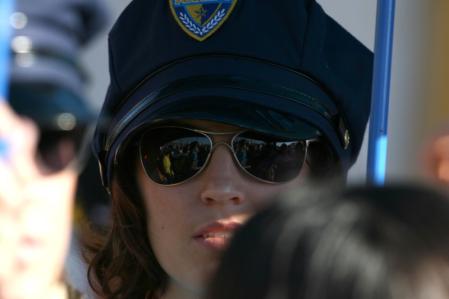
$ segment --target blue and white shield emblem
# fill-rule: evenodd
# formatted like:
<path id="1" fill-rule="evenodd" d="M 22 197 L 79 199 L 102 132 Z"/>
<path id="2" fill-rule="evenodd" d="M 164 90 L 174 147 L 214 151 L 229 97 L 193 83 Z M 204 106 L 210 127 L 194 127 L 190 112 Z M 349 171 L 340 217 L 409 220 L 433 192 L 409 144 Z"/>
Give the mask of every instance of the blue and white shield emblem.
<path id="1" fill-rule="evenodd" d="M 238 0 L 169 0 L 171 10 L 175 19 L 181 28 L 191 37 L 199 41 L 203 41 L 212 35 L 221 27 L 232 12 Z"/>

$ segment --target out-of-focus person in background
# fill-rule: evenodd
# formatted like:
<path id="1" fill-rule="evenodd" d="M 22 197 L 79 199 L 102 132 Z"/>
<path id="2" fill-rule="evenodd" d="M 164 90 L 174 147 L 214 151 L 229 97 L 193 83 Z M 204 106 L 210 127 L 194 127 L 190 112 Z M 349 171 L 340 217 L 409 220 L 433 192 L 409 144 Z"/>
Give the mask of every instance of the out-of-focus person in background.
<path id="1" fill-rule="evenodd" d="M 6 103 L 0 103 L 0 138 L 3 143 L 0 161 L 0 299 L 57 298 L 78 298 L 76 293 L 64 283 L 62 271 L 70 237 L 72 209 L 77 175 L 77 157 L 74 153 L 75 148 L 70 142 L 63 141 L 57 144 L 52 144 L 51 148 L 39 149 L 38 145 L 40 137 L 39 129 L 33 121 L 21 118 L 14 113 Z M 53 161 L 65 163 L 64 167 L 55 169 Z M 51 160 L 45 155 L 51 151 L 56 160 Z"/>
<path id="2" fill-rule="evenodd" d="M 306 190 L 302 188 L 283 195 L 273 206 L 254 217 L 235 236 L 223 258 L 215 278 L 210 285 L 206 299 L 378 299 L 449 299 L 449 198 L 445 192 L 425 186 L 399 184 L 383 187 L 353 187 L 347 190 Z"/>
<path id="3" fill-rule="evenodd" d="M 84 91 L 88 79 L 79 62 L 80 49 L 85 46 L 104 25 L 107 17 L 104 3 L 100 0 L 33 0 L 17 0 L 16 10 L 9 18 L 14 31 L 11 41 L 11 65 L 9 102 L 15 113 L 4 103 L 0 112 L 0 137 L 5 145 L 1 159 L 1 175 L 0 212 L 1 229 L 0 236 L 0 250 L 10 253 L 2 255 L 2 261 L 9 261 L 10 267 L 2 266 L 2 274 L 0 283 L 1 299 L 38 298 L 53 298 L 46 293 L 50 286 L 58 285 L 59 294 L 65 296 L 74 294 L 65 290 L 62 269 L 71 233 L 71 216 L 77 178 L 82 167 L 88 150 L 89 130 L 96 117 L 87 103 Z"/>
<path id="4" fill-rule="evenodd" d="M 106 25 L 109 17 L 105 2 L 101 0 L 38 0 L 34 1 L 18 0 L 16 4 L 17 11 L 11 16 L 11 22 L 15 30 L 11 43 L 12 54 L 11 74 L 10 103 L 16 112 L 30 118 L 39 126 L 42 136 L 39 146 L 45 146 L 66 136 L 83 135 L 96 120 L 96 115 L 92 109 L 92 105 L 86 95 L 86 87 L 89 82 L 89 78 L 80 62 L 80 53 L 88 44 Z M 84 209 L 76 209 L 88 214 L 95 206 L 96 202 L 107 196 L 102 192 L 97 163 L 92 159 L 90 150 L 85 161 L 87 165 L 86 169 L 81 175 L 77 193 L 78 205 Z"/>

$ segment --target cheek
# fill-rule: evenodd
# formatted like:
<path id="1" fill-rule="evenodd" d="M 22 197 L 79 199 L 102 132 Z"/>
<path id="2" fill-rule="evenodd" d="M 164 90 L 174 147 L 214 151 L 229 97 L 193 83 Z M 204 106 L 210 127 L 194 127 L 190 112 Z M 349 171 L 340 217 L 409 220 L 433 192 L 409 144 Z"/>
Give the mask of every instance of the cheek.
<path id="1" fill-rule="evenodd" d="M 147 178 L 141 170 L 138 175 L 139 188 L 142 195 L 148 221 L 148 228 L 150 237 L 150 241 L 153 246 L 157 246 L 159 240 L 172 237 L 172 235 L 167 233 L 167 230 L 172 230 L 174 234 L 186 223 L 193 211 L 195 203 L 194 199 L 199 196 L 194 193 L 195 189 L 182 186 L 172 187 L 167 187 L 156 184 Z"/>
<path id="2" fill-rule="evenodd" d="M 281 193 L 286 190 L 286 186 L 284 184 L 278 185 L 268 185 L 264 184 L 256 188 L 251 194 L 250 202 L 253 207 L 254 213 L 264 208 L 268 205 Z"/>
<path id="3" fill-rule="evenodd" d="M 199 253 L 197 249 L 194 245 L 193 234 L 198 224 L 198 220 L 205 216 L 203 209 L 198 208 L 197 201 L 189 191 L 179 187 L 177 188 L 161 190 L 157 188 L 151 190 L 154 192 L 143 192 L 148 223 L 148 237 L 152 248 L 159 263 L 171 279 L 189 288 L 200 289 L 203 281 L 203 277 L 208 276 L 202 265 L 207 264 L 209 260 L 207 255 Z"/>
<path id="4" fill-rule="evenodd" d="M 185 215 L 188 211 L 180 199 L 181 195 L 176 192 L 153 192 L 150 194 L 146 195 L 144 201 L 145 201 L 146 213 L 148 221 L 148 227 L 150 236 L 150 240 L 152 244 L 156 243 L 155 238 L 159 238 L 159 234 L 166 238 L 171 236 L 165 233 L 167 229 L 171 230 L 175 230 L 184 220 Z"/>
<path id="5" fill-rule="evenodd" d="M 168 251 L 176 249 L 179 245 L 181 240 L 185 239 L 189 234 L 190 224 L 194 216 L 194 208 L 193 195 L 187 190 L 180 188 L 165 188 L 158 186 L 151 188 L 144 188 L 143 194 L 148 222 L 148 233 L 150 242 L 157 256 L 162 255 Z"/>
<path id="6" fill-rule="evenodd" d="M 294 179 L 288 182 L 280 184 L 265 184 L 267 183 L 247 184 L 251 187 L 248 190 L 248 198 L 257 211 L 270 204 L 278 196 L 282 193 L 287 191 L 292 188 L 295 188 L 306 183 L 307 178 L 309 174 L 309 170 L 306 166 L 301 173 Z"/>

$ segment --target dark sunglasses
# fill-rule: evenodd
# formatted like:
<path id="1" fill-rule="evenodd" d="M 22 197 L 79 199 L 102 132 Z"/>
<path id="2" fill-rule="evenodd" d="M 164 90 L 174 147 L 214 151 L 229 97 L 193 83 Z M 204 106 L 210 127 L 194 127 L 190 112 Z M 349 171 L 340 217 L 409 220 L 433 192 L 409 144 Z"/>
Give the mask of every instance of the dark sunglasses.
<path id="1" fill-rule="evenodd" d="M 37 148 L 36 159 L 39 168 L 43 174 L 53 174 L 61 171 L 67 168 L 74 168 L 78 171 L 80 171 L 84 163 L 87 153 L 89 141 L 92 135 L 92 126 L 80 126 L 68 131 L 42 128 L 40 130 L 40 134 Z"/>
<path id="2" fill-rule="evenodd" d="M 253 131 L 225 132 L 210 132 L 189 128 L 173 126 L 165 126 L 149 129 L 143 133 L 139 145 L 139 155 L 146 174 L 156 183 L 164 185 L 174 185 L 182 183 L 196 176 L 205 169 L 215 148 L 221 144 L 225 145 L 230 149 L 237 164 L 242 171 L 255 179 L 268 183 L 282 183 L 293 179 L 299 175 L 306 159 L 308 140 L 297 140 L 264 134 Z M 212 136 L 232 135 L 230 142 L 214 142 Z"/>

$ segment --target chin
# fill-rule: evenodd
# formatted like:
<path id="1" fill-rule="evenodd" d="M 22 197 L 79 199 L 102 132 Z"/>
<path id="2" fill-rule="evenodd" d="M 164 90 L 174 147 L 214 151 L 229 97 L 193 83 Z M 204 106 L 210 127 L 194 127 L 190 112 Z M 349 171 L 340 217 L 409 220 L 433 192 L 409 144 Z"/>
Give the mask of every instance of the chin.
<path id="1" fill-rule="evenodd" d="M 209 262 L 207 265 L 203 265 L 200 269 L 195 269 L 198 271 L 192 272 L 187 275 L 187 279 L 182 282 L 183 287 L 191 291 L 191 292 L 200 294 L 204 292 L 218 269 L 219 263 L 218 261 L 213 263 Z"/>
<path id="2" fill-rule="evenodd" d="M 218 268 L 219 264 L 218 261 L 216 264 L 212 265 L 211 265 L 205 269 L 203 274 L 200 280 L 201 282 L 201 287 L 203 288 L 209 284 L 212 278 L 215 274 Z"/>

